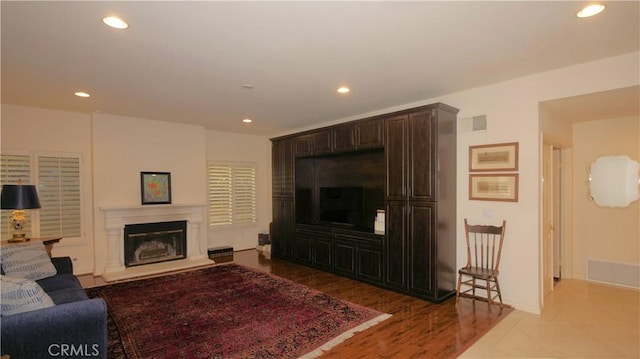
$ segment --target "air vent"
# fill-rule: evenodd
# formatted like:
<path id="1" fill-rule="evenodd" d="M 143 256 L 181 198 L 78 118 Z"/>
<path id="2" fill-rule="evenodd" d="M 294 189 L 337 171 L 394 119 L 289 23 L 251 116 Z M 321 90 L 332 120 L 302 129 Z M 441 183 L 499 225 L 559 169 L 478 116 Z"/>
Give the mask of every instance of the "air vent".
<path id="1" fill-rule="evenodd" d="M 587 259 L 587 280 L 631 287 L 636 288 L 640 288 L 640 267 L 636 264 L 631 264 L 608 261 L 597 260 L 593 259 Z"/>
<path id="2" fill-rule="evenodd" d="M 465 118 L 459 119 L 459 128 L 461 133 L 472 132 L 482 132 L 487 130 L 487 124 L 486 115 L 481 115 L 472 117 Z"/>

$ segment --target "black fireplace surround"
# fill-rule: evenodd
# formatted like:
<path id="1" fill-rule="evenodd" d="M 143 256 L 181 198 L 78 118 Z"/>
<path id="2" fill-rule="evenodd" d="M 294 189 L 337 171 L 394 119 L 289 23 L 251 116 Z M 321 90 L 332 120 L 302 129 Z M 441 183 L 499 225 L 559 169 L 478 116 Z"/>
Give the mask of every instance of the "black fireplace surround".
<path id="1" fill-rule="evenodd" d="M 187 221 L 172 221 L 170 222 L 163 222 L 136 224 L 125 225 L 124 234 L 125 267 L 129 267 L 174 260 L 182 259 L 186 258 Z"/>

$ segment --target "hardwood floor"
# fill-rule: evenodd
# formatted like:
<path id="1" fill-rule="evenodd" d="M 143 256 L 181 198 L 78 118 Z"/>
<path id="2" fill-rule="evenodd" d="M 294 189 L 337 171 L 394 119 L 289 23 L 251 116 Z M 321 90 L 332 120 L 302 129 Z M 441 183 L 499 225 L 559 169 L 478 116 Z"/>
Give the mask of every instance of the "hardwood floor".
<path id="1" fill-rule="evenodd" d="M 256 250 L 234 252 L 234 263 L 263 270 L 313 288 L 339 298 L 393 315 L 392 317 L 361 333 L 325 353 L 321 358 L 456 358 L 514 309 L 508 307 L 502 308 L 494 305 L 489 312 L 487 303 L 478 302 L 474 303 L 471 299 L 461 298 L 458 308 L 455 307 L 455 297 L 438 305 L 307 267 L 276 259 L 269 259 Z"/>

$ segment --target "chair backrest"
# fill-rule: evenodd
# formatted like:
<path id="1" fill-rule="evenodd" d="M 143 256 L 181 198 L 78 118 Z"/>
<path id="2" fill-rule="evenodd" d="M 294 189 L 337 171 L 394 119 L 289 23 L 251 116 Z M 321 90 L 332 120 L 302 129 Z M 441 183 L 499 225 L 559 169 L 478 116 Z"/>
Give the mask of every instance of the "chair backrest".
<path id="1" fill-rule="evenodd" d="M 467 248 L 467 268 L 472 267 L 476 267 L 498 271 L 501 255 L 502 247 L 506 225 L 506 221 L 503 220 L 502 226 L 484 225 L 469 225 L 465 217 L 465 232 Z"/>

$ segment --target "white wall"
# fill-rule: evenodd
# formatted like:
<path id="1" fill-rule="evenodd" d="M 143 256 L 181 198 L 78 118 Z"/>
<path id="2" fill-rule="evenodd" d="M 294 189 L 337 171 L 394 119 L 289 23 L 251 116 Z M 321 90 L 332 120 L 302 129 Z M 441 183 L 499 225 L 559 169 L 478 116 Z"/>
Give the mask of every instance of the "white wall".
<path id="1" fill-rule="evenodd" d="M 504 300 L 516 308 L 535 313 L 541 312 L 543 300 L 541 286 L 541 243 L 540 239 L 541 213 L 541 127 L 539 119 L 538 105 L 542 101 L 604 91 L 636 85 L 640 83 L 639 52 L 542 73 L 434 99 L 426 102 L 440 101 L 461 109 L 458 119 L 483 114 L 487 115 L 487 130 L 486 134 L 470 135 L 458 135 L 458 263 L 464 263 L 466 256 L 465 252 L 463 218 L 468 218 L 473 222 L 499 223 L 503 219 L 507 220 L 507 228 L 500 277 Z M 468 147 L 472 145 L 506 142 L 520 142 L 519 199 L 518 203 L 485 202 L 468 200 Z"/>
<path id="2" fill-rule="evenodd" d="M 622 208 L 600 207 L 588 198 L 587 173 L 591 163 L 601 156 L 624 155 L 636 161 L 640 161 L 640 118 L 634 117 L 585 122 L 574 124 L 574 183 L 575 195 L 573 201 L 574 216 L 573 273 L 574 278 L 586 279 L 586 264 L 588 259 L 595 259 L 604 261 L 640 265 L 640 201 L 634 201 L 627 207 Z"/>
<path id="3" fill-rule="evenodd" d="M 460 108 L 459 118 L 482 114 L 487 114 L 488 129 L 485 135 L 459 135 L 458 140 L 458 171 L 459 175 L 458 190 L 458 263 L 464 263 L 465 256 L 464 245 L 463 218 L 467 217 L 476 222 L 480 221 L 497 223 L 503 218 L 507 220 L 507 228 L 500 279 L 505 301 L 519 309 L 537 313 L 542 310 L 540 229 L 541 223 L 541 155 L 538 104 L 543 101 L 637 85 L 640 79 L 639 62 L 639 52 L 534 75 L 435 99 Z M 482 202 L 467 200 L 468 147 L 472 145 L 516 141 L 520 142 L 519 203 Z"/>
<path id="4" fill-rule="evenodd" d="M 544 135 L 544 141 L 546 144 L 550 144 L 560 148 L 568 148 L 572 147 L 572 142 L 573 130 L 572 123 L 569 121 L 557 120 L 557 117 L 552 114 L 542 105 L 539 108 L 539 116 L 541 127 L 541 131 Z"/>
<path id="5" fill-rule="evenodd" d="M 1 147 L 3 152 L 9 150 L 30 151 L 35 152 L 39 151 L 82 154 L 82 195 L 83 199 L 82 210 L 84 219 L 83 226 L 84 232 L 81 239 L 74 241 L 64 239 L 53 247 L 53 256 L 70 256 L 74 261 L 74 270 L 78 273 L 90 273 L 93 269 L 93 225 L 92 216 L 93 210 L 92 191 L 91 119 L 89 114 L 50 110 L 2 104 L 1 110 Z"/>
<path id="6" fill-rule="evenodd" d="M 236 134 L 207 130 L 202 127 L 106 114 L 86 114 L 10 105 L 2 105 L 1 140 L 2 150 L 45 151 L 80 153 L 83 158 L 83 187 L 84 235 L 81 241 L 71 243 L 64 239 L 54 246 L 53 255 L 58 256 L 68 256 L 73 257 L 75 273 L 101 274 L 104 266 L 106 250 L 106 233 L 104 229 L 104 214 L 99 207 L 112 206 L 140 206 L 140 171 L 170 172 L 172 185 L 172 204 L 207 204 L 207 189 L 206 166 L 207 160 L 219 160 L 257 163 L 257 180 L 258 224 L 222 230 L 211 230 L 206 233 L 209 247 L 231 245 L 237 250 L 255 247 L 258 233 L 268 231 L 271 218 L 271 144 L 267 137 Z"/>
<path id="7" fill-rule="evenodd" d="M 237 134 L 210 130 L 206 130 L 206 161 L 225 161 L 253 163 L 257 165 L 256 184 L 257 224 L 237 226 L 225 226 L 221 228 L 210 227 L 208 233 L 209 247 L 228 245 L 237 250 L 256 248 L 258 233 L 268 232 L 272 216 L 271 201 L 271 142 L 266 137 Z"/>
<path id="8" fill-rule="evenodd" d="M 502 142 L 506 139 L 520 142 L 520 198 L 517 205 L 487 202 L 475 203 L 468 201 L 466 195 L 466 178 L 459 182 L 458 211 L 459 234 L 458 247 L 458 263 L 465 258 L 462 218 L 467 217 L 483 220 L 487 209 L 495 213 L 493 217 L 498 220 L 503 218 L 507 220 L 507 233 L 501 269 L 501 284 L 505 300 L 517 308 L 537 313 L 542 310 L 541 267 L 542 256 L 540 236 L 541 216 L 541 155 L 538 104 L 543 101 L 637 85 L 640 79 L 639 62 L 639 52 L 634 53 L 538 74 L 442 98 L 442 101 L 463 109 L 458 118 L 476 114 L 486 114 L 488 121 L 487 138 L 473 138 L 462 136 L 458 137 L 458 174 L 469 173 L 466 169 L 468 146 L 483 143 Z"/>
<path id="9" fill-rule="evenodd" d="M 93 170 L 94 192 L 95 254 L 94 275 L 101 274 L 105 265 L 107 236 L 104 226 L 104 214 L 99 207 L 141 205 L 140 180 L 140 172 L 147 171 L 171 172 L 172 204 L 206 204 L 206 186 L 205 131 L 203 127 L 104 114 L 94 114 L 92 118 L 93 128 L 92 137 L 94 166 Z"/>

